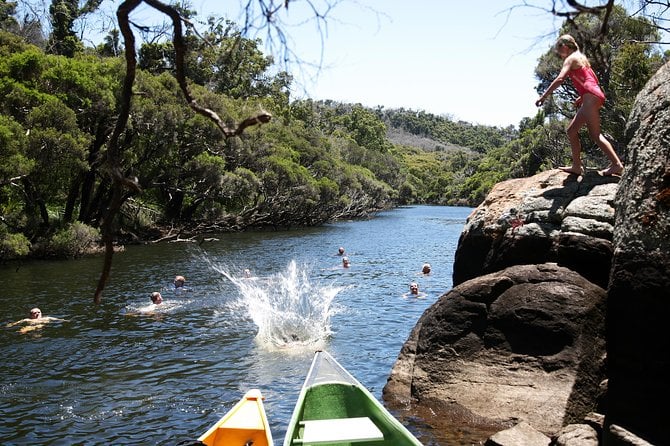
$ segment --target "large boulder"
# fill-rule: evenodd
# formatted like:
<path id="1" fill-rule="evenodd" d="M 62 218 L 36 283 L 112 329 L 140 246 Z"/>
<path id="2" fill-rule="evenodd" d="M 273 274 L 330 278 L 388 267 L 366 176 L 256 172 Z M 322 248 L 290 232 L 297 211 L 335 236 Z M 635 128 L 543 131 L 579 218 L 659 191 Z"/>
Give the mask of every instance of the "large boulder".
<path id="1" fill-rule="evenodd" d="M 457 417 L 459 422 L 467 419 L 499 428 L 525 421 L 546 434 L 554 434 L 565 424 L 578 420 L 594 409 L 593 405 L 600 397 L 600 384 L 604 377 L 604 328 L 605 290 L 590 282 L 575 272 L 552 263 L 548 264 L 515 266 L 465 282 L 444 295 L 423 314 L 404 345 L 383 391 L 384 400 L 393 408 L 411 404 L 412 410 L 435 413 L 434 420 L 443 420 L 447 425 Z"/>
<path id="2" fill-rule="evenodd" d="M 627 132 L 630 139 L 625 156 L 627 163 L 616 198 L 616 216 L 612 273 L 608 291 L 607 316 L 607 349 L 609 369 L 608 411 L 606 417 L 605 444 L 622 444 L 615 438 L 613 425 L 619 426 L 654 444 L 667 444 L 667 405 L 670 400 L 670 385 L 667 378 L 670 367 L 670 337 L 666 330 L 666 318 L 670 312 L 670 63 L 661 68 L 638 95 L 630 118 Z"/>
<path id="3" fill-rule="evenodd" d="M 605 177 L 590 171 L 583 176 L 570 175 L 559 170 L 550 170 L 528 178 L 511 179 L 497 184 L 487 196 L 484 202 L 471 213 L 460 237 L 453 268 L 453 284 L 457 285 L 469 279 L 514 265 L 554 262 L 574 270 L 603 288 L 607 286 L 611 264 L 614 217 L 614 201 L 619 179 L 615 177 Z"/>

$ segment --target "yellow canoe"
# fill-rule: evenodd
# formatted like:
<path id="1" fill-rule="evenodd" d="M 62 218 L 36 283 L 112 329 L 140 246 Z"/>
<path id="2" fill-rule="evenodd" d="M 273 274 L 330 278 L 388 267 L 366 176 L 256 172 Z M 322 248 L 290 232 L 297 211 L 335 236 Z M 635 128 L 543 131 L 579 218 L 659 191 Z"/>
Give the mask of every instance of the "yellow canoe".
<path id="1" fill-rule="evenodd" d="M 230 446 L 273 446 L 273 440 L 264 408 L 262 393 L 257 389 L 252 389 L 246 393 L 242 399 L 205 433 L 197 439 L 208 446 L 219 446 L 223 445 Z"/>

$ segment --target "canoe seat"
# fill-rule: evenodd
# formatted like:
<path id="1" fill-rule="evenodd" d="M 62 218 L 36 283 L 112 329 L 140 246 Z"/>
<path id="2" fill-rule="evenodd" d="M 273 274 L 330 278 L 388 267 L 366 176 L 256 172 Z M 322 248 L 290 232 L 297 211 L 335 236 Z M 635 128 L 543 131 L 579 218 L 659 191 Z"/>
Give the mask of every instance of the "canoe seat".
<path id="1" fill-rule="evenodd" d="M 331 419 L 301 421 L 300 425 L 304 427 L 302 437 L 293 441 L 294 444 L 310 445 L 316 445 L 324 443 L 335 443 L 339 442 L 348 443 L 383 440 L 383 434 L 370 418 L 366 417 Z"/>

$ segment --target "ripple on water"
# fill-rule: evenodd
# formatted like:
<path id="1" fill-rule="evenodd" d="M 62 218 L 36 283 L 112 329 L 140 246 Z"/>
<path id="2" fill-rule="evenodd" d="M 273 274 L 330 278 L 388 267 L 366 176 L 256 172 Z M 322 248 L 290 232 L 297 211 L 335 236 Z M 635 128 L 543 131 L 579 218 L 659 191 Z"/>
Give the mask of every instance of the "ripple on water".
<path id="1" fill-rule="evenodd" d="M 1 270 L 5 275 L 0 301 L 9 321 L 19 320 L 31 306 L 39 304 L 44 314 L 66 319 L 25 336 L 12 329 L 0 330 L 0 439 L 9 444 L 174 444 L 183 439 L 194 439 L 228 410 L 248 388 L 261 388 L 275 439 L 279 444 L 316 348 L 327 349 L 378 397 L 401 347 L 420 315 L 451 286 L 451 267 L 457 239 L 469 209 L 418 206 L 394 210 L 367 221 L 337 223 L 304 230 L 223 234 L 219 241 L 198 246 L 153 245 L 131 246 L 115 257 L 113 274 L 100 306 L 91 305 L 92 293 L 100 268 L 100 258 L 85 258 L 70 262 L 36 262 Z M 148 305 L 150 292 L 160 290 L 167 304 L 152 314 L 131 314 Z M 401 298 L 411 281 L 418 281 L 427 299 L 413 300 Z M 185 274 L 190 291 L 177 295 L 170 286 L 175 274 Z M 335 255 L 338 246 L 344 246 L 353 265 L 347 270 L 341 268 L 341 257 Z M 250 267 L 258 286 L 244 286 L 242 269 Z M 407 424 L 424 430 L 423 418 L 408 414 Z M 434 267 L 431 277 L 416 275 L 426 260 Z"/>

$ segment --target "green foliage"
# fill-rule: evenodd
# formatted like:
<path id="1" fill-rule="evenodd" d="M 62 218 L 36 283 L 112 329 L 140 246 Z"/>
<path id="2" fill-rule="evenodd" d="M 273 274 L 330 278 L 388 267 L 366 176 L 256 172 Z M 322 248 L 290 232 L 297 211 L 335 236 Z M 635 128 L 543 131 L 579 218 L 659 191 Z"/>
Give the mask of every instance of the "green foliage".
<path id="1" fill-rule="evenodd" d="M 173 75 L 175 69 L 172 43 L 159 39 L 140 48 L 140 68 L 136 74 L 129 120 L 120 139 L 123 176 L 137 179 L 141 193 L 128 191 L 117 225 L 118 231 L 142 238 L 162 227 L 211 231 L 313 225 L 337 219 L 356 218 L 399 204 L 423 203 L 476 206 L 498 180 L 527 176 L 564 163 L 569 154 L 564 128 L 574 94 L 568 86 L 536 116 L 522 119 L 518 129 L 475 125 L 418 110 L 367 108 L 359 104 L 305 100 L 289 102 L 290 75 L 275 71 L 271 58 L 263 55 L 261 41 L 244 39 L 234 23 L 209 19 L 204 41 L 187 30 L 187 71 L 190 91 L 199 104 L 217 113 L 230 126 L 263 110 L 275 117 L 268 125 L 248 127 L 242 135 L 225 139 L 215 124 L 188 107 Z M 95 245 L 99 225 L 110 203 L 111 187 L 105 165 L 107 141 L 114 126 L 124 69 L 118 30 L 110 33 L 103 44 L 85 54 L 72 34 L 73 19 L 97 7 L 97 0 L 86 2 L 80 10 L 71 0 L 51 2 L 55 28 L 51 38 L 52 50 L 61 55 L 47 54 L 12 34 L 0 31 L 0 245 L 4 257 L 26 255 L 28 248 L 41 255 L 78 256 Z M 651 46 L 633 42 L 653 35 L 646 22 L 633 21 L 617 10 L 610 41 L 584 45 L 586 50 L 602 56 L 593 59 L 609 96 L 607 132 L 618 135 L 637 92 L 663 59 Z M 560 62 L 550 51 L 540 61 L 537 70 L 542 85 L 553 79 Z M 596 30 L 597 22 L 585 21 L 586 29 Z M 185 7 L 179 9 L 189 17 L 194 14 Z"/>
<path id="2" fill-rule="evenodd" d="M 258 197 L 261 187 L 261 181 L 252 170 L 240 167 L 233 171 L 225 172 L 221 180 L 221 202 L 225 208 L 232 212 L 238 212 L 243 210 L 252 206 Z"/>
<path id="3" fill-rule="evenodd" d="M 0 30 L 14 31 L 18 28 L 18 24 L 15 18 L 13 17 L 16 11 L 17 2 L 12 2 L 5 0 L 0 0 Z"/>
<path id="4" fill-rule="evenodd" d="M 28 140 L 28 155 L 35 164 L 30 176 L 30 180 L 43 199 L 50 202 L 62 203 L 66 196 L 70 182 L 81 172 L 87 169 L 85 161 L 87 153 L 87 148 L 90 143 L 90 137 L 78 128 L 75 112 L 58 101 L 50 101 L 32 109 L 27 118 L 27 124 L 31 130 Z"/>
<path id="5" fill-rule="evenodd" d="M 24 128 L 11 117 L 0 114 L 0 232 L 3 232 L 3 225 L 7 225 L 13 232 L 20 232 L 25 223 L 24 202 L 25 196 L 21 190 L 22 181 L 30 174 L 35 164 L 34 160 L 30 159 L 27 154 L 27 139 Z M 16 238 L 10 238 L 9 245 L 26 246 L 19 243 Z M 8 255 L 14 251 L 6 246 Z"/>
<path id="6" fill-rule="evenodd" d="M 38 80 L 42 73 L 44 57 L 37 49 L 27 49 L 27 50 L 17 54 L 13 54 L 7 62 L 7 75 L 15 79 L 20 80 L 27 85 L 33 85 Z"/>
<path id="7" fill-rule="evenodd" d="M 77 38 L 73 28 L 75 20 L 79 17 L 80 13 L 78 5 L 78 0 L 52 0 L 49 10 L 51 21 L 51 32 L 50 45 L 51 51 L 55 54 L 62 55 L 68 57 L 73 57 L 77 52 L 81 52 L 83 48 L 81 41 Z"/>
<path id="8" fill-rule="evenodd" d="M 215 20 L 211 17 L 208 21 L 208 29 L 199 36 L 190 33 L 185 36 L 189 51 L 186 56 L 186 74 L 194 83 L 206 87 L 212 91 L 235 99 L 272 98 L 280 102 L 285 102 L 291 77 L 282 71 L 273 75 L 269 73 L 273 62 L 272 58 L 264 55 L 260 47 L 261 41 L 243 38 L 234 22 Z M 150 42 L 142 45 L 139 52 L 139 67 L 155 74 L 175 71 L 173 46 L 171 42 Z"/>
<path id="9" fill-rule="evenodd" d="M 3 230 L 2 226 L 0 224 L 0 259 L 9 260 L 27 256 L 30 250 L 31 244 L 24 234 L 20 233 L 9 233 Z"/>
<path id="10" fill-rule="evenodd" d="M 10 116 L 0 115 L 0 186 L 4 186 L 10 184 L 13 180 L 25 176 L 30 173 L 34 165 L 34 161 L 27 157 L 26 151 L 27 145 L 27 139 L 24 128 Z"/>
<path id="11" fill-rule="evenodd" d="M 121 40 L 121 35 L 119 29 L 112 29 L 108 33 L 103 40 L 103 43 L 99 44 L 95 49 L 96 53 L 103 57 L 116 57 L 121 55 L 123 51 L 123 48 Z"/>
<path id="12" fill-rule="evenodd" d="M 622 43 L 618 49 L 616 58 L 612 59 L 610 81 L 610 93 L 616 100 L 611 102 L 611 106 L 609 116 L 618 122 L 625 122 L 630 114 L 636 95 L 663 63 L 663 57 L 657 52 L 653 51 L 651 46 L 633 42 L 627 41 Z M 618 138 L 623 138 L 623 129 L 619 125 L 617 134 Z"/>
<path id="13" fill-rule="evenodd" d="M 350 112 L 341 116 L 342 126 L 346 129 L 358 146 L 364 147 L 365 149 L 376 151 L 382 153 L 388 152 L 390 145 L 386 138 L 386 125 L 370 110 L 365 108 L 360 105 L 354 105 Z"/>
<path id="14" fill-rule="evenodd" d="M 417 111 L 402 109 L 396 110 L 384 110 L 379 112 L 380 116 L 388 126 L 406 131 L 411 134 L 427 137 L 439 143 L 443 146 L 452 146 L 466 148 L 482 154 L 491 148 L 500 146 L 514 137 L 515 133 L 513 128 L 503 129 L 491 126 L 475 125 L 464 122 L 455 122 L 447 117 L 439 116 L 422 111 Z"/>
<path id="15" fill-rule="evenodd" d="M 22 52 L 31 47 L 23 38 L 11 32 L 8 32 L 0 28 L 0 55 L 4 58 L 9 56 L 13 54 Z"/>
<path id="16" fill-rule="evenodd" d="M 100 242 L 100 234 L 99 230 L 79 222 L 76 222 L 55 233 L 45 249 L 48 256 L 63 258 L 76 258 L 88 253 Z"/>

